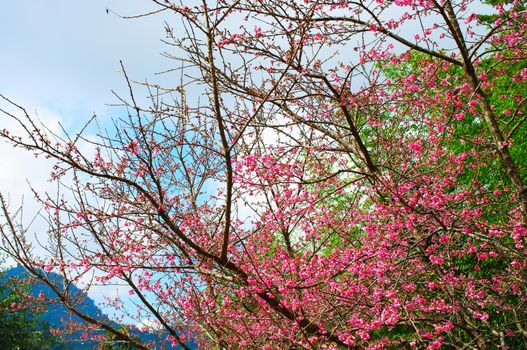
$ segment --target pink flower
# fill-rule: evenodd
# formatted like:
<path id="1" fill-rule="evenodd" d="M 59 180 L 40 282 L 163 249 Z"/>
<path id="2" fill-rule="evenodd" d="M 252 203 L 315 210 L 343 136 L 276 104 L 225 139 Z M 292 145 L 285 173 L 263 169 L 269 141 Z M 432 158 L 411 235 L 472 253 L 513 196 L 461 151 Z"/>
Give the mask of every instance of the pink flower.
<path id="1" fill-rule="evenodd" d="M 430 261 L 434 264 L 439 264 L 439 265 L 444 263 L 444 259 L 440 256 L 430 256 Z"/>
<path id="2" fill-rule="evenodd" d="M 51 262 L 49 263 L 44 266 L 44 270 L 47 272 L 51 272 L 53 270 L 53 266 Z"/>
<path id="3" fill-rule="evenodd" d="M 420 153 L 423 149 L 423 147 L 420 142 L 413 142 L 408 144 L 408 149 L 409 147 L 412 151 Z"/>
<path id="4" fill-rule="evenodd" d="M 254 30 L 254 33 L 255 37 L 260 38 L 258 37 L 263 37 L 263 33 L 261 28 L 260 27 L 256 27 Z"/>
<path id="5" fill-rule="evenodd" d="M 481 252 L 477 253 L 477 256 L 478 260 L 479 260 L 483 261 L 488 259 L 489 255 L 488 253 L 484 252 Z"/>
<path id="6" fill-rule="evenodd" d="M 442 338 L 439 338 L 433 341 L 429 344 L 428 349 L 440 349 L 442 345 Z"/>
<path id="7" fill-rule="evenodd" d="M 134 140 L 132 140 L 126 147 L 125 149 L 134 155 L 140 154 L 139 153 L 139 148 L 138 143 Z"/>
<path id="8" fill-rule="evenodd" d="M 489 319 L 489 315 L 486 313 L 482 313 L 475 311 L 474 311 L 473 315 L 474 317 L 483 321 L 487 321 Z"/>

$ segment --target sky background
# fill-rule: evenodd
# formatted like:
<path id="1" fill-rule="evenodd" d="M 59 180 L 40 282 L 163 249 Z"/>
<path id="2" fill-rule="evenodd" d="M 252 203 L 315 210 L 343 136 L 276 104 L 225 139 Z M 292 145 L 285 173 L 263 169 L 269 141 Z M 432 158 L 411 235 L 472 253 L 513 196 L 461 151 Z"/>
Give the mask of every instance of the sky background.
<path id="1" fill-rule="evenodd" d="M 0 92 L 33 107 L 44 108 L 59 115 L 69 122 L 85 119 L 95 111 L 99 114 L 108 112 L 105 104 L 115 102 L 109 90 L 123 88 L 124 82 L 119 70 L 119 59 L 123 61 L 130 74 L 138 80 L 151 77 L 169 63 L 159 55 L 167 47 L 159 41 L 164 35 L 163 22 L 168 16 L 156 16 L 130 20 L 123 19 L 112 13 L 106 13 L 107 8 L 121 15 L 135 15 L 152 8 L 148 0 L 106 0 L 84 1 L 50 0 L 46 1 L 26 0 L 4 1 L 0 15 Z"/>
<path id="2" fill-rule="evenodd" d="M 166 14 L 130 20 L 122 19 L 111 11 L 123 16 L 137 15 L 153 9 L 148 0 L 101 0 L 87 1 L 53 0 L 42 1 L 32 0 L 3 1 L 0 13 L 0 93 L 27 109 L 30 114 L 38 117 L 53 130 L 58 130 L 59 121 L 69 132 L 75 132 L 95 113 L 104 121 L 123 114 L 123 108 L 107 106 L 118 102 L 111 90 L 126 96 L 127 87 L 118 61 L 122 60 L 131 78 L 140 81 L 157 79 L 169 83 L 170 76 L 159 77 L 154 74 L 171 67 L 171 62 L 160 55 L 167 48 L 160 40 L 164 34 L 164 20 L 171 20 Z M 27 180 L 39 188 L 46 188 L 46 181 L 50 169 L 27 152 L 19 151 L 0 143 L 0 191 L 11 194 L 13 200 L 28 190 Z M 0 122 L 1 128 L 12 128 L 14 123 L 2 115 Z M 0 108 L 6 108 L 6 103 L 0 103 Z"/>
<path id="3" fill-rule="evenodd" d="M 33 115 L 37 115 L 51 130 L 59 130 L 58 123 L 62 123 L 68 131 L 78 130 L 95 112 L 103 121 L 118 116 L 124 112 L 122 108 L 107 106 L 118 101 L 110 90 L 125 94 L 127 86 L 119 67 L 122 60 L 130 77 L 135 80 L 159 81 L 168 85 L 174 77 L 155 74 L 171 67 L 172 62 L 160 55 L 168 47 L 160 41 L 165 35 L 164 22 L 172 20 L 169 13 L 136 19 L 122 19 L 117 15 L 126 16 L 141 14 L 154 8 L 148 0 L 98 0 L 82 1 L 60 0 L 17 0 L 13 1 L 3 1 L 0 13 L 0 93 L 24 107 Z M 33 200 L 28 183 L 41 191 L 53 190 L 54 186 L 47 181 L 50 170 L 50 163 L 36 158 L 27 151 L 14 149 L 0 142 L 0 191 L 8 197 L 13 209 L 19 206 L 23 197 L 26 222 L 39 211 Z M 45 224 L 38 220 L 29 231 L 45 240 Z M 96 289 L 90 295 L 98 302 L 102 302 L 107 290 Z M 0 127 L 11 129 L 15 128 L 13 123 L 2 115 L 0 119 Z M 5 108 L 6 104 L 0 101 L 0 108 Z M 177 23 L 170 23 L 177 31 Z"/>

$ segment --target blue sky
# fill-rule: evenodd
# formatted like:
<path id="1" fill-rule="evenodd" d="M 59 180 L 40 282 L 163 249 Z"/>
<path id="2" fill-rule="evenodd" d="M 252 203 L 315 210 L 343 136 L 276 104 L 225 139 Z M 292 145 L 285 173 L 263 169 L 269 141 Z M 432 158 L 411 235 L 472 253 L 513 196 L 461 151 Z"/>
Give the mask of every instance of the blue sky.
<path id="1" fill-rule="evenodd" d="M 124 82 L 119 71 L 119 60 L 123 60 L 130 75 L 139 80 L 150 78 L 169 64 L 159 54 L 165 48 L 160 40 L 164 33 L 162 16 L 130 20 L 125 20 L 106 12 L 107 8 L 121 15 L 135 15 L 152 8 L 148 0 L 100 0 L 88 1 L 54 0 L 41 1 L 31 0 L 4 1 L 0 15 L 0 91 L 33 110 L 43 108 L 58 114 L 64 121 L 71 122 L 89 117 L 94 111 L 98 114 L 107 113 L 106 103 L 116 102 L 109 90 L 123 90 Z"/>
<path id="2" fill-rule="evenodd" d="M 137 15 L 153 9 L 149 0 L 102 0 L 82 1 L 60 0 L 18 0 L 3 2 L 0 13 L 0 93 L 26 108 L 31 114 L 36 115 L 54 130 L 60 121 L 70 132 L 74 132 L 95 113 L 103 119 L 124 113 L 122 109 L 106 106 L 118 102 L 111 92 L 113 90 L 124 95 L 127 90 L 126 83 L 120 71 L 119 60 L 123 61 L 129 75 L 135 80 L 144 81 L 169 80 L 167 76 L 154 76 L 159 72 L 171 67 L 171 62 L 160 55 L 167 48 L 161 41 L 164 34 L 164 21 L 172 18 L 167 14 L 130 20 L 123 19 L 114 13 L 124 16 Z M 50 170 L 44 162 L 35 160 L 33 156 L 0 143 L 0 191 L 10 194 L 15 204 L 22 195 L 30 193 L 26 180 L 38 188 L 48 189 L 50 185 L 46 181 Z M 3 117 L 0 122 L 1 128 L 9 128 L 14 125 Z M 31 206 L 30 196 L 26 196 L 26 205 Z"/>
<path id="3" fill-rule="evenodd" d="M 170 82 L 171 76 L 154 76 L 159 72 L 171 67 L 172 63 L 159 55 L 167 48 L 161 41 L 164 35 L 164 21 L 172 19 L 166 14 L 131 20 L 123 19 L 113 13 L 125 16 L 135 15 L 152 10 L 152 4 L 147 0 L 100 0 L 82 1 L 60 0 L 18 0 L 3 2 L 0 13 L 0 93 L 20 104 L 54 130 L 58 130 L 58 121 L 73 132 L 95 113 L 103 119 L 118 116 L 124 110 L 106 105 L 118 102 L 110 90 L 126 93 L 127 87 L 120 70 L 120 59 L 125 64 L 128 73 L 133 79 Z M 27 221 L 39 211 L 33 200 L 28 183 L 42 191 L 52 191 L 55 186 L 47 181 L 51 163 L 35 159 L 32 154 L 0 143 L 0 191 L 9 197 L 13 209 L 19 206 L 23 196 Z M 45 241 L 45 222 L 37 220 L 30 231 Z M 100 302 L 108 290 L 99 289 L 90 295 Z M 0 123 L 1 128 L 12 128 L 13 124 L 2 116 Z"/>

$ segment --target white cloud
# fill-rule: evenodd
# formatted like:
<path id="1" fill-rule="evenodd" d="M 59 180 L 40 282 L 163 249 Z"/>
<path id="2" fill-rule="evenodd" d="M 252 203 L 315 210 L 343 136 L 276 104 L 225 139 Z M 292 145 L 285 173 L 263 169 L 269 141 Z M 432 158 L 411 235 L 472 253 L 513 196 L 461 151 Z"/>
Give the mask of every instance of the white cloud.
<path id="1" fill-rule="evenodd" d="M 144 331 L 161 330 L 164 328 L 159 321 L 151 319 L 145 318 L 146 319 L 142 319 L 136 326 L 141 330 Z"/>
<path id="2" fill-rule="evenodd" d="M 24 199 L 24 210 L 26 214 L 26 223 L 30 220 L 38 213 L 40 206 L 35 202 L 31 187 L 43 192 L 48 191 L 53 191 L 57 186 L 49 181 L 49 174 L 52 166 L 52 162 L 41 157 L 35 157 L 35 154 L 19 147 L 14 147 L 1 140 L 0 145 L 0 183 L 0 191 L 9 201 L 10 207 L 13 211 L 22 204 L 22 199 Z M 46 109 L 41 109 L 38 114 L 40 121 L 54 132 L 59 132 L 59 127 L 60 117 L 51 111 Z M 3 128 L 9 130 L 11 134 L 18 135 L 23 135 L 23 130 L 15 121 L 2 115 L 1 118 Z M 36 232 L 46 233 L 46 227 L 35 227 Z M 11 112 L 20 115 L 19 111 L 13 110 L 11 107 Z M 5 109 L 5 103 L 0 106 Z M 40 221 L 39 225 L 45 224 Z"/>

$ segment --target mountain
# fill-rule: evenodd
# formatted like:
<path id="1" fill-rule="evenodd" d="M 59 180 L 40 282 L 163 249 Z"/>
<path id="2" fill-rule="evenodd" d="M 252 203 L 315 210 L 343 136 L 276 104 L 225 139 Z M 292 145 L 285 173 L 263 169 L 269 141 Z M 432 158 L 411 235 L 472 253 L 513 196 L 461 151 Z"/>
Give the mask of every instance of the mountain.
<path id="1" fill-rule="evenodd" d="M 38 316 L 39 331 L 47 332 L 51 329 L 64 329 L 69 320 L 81 324 L 85 323 L 82 319 L 74 315 L 65 307 L 60 302 L 47 306 L 47 310 Z M 109 321 L 108 318 L 87 294 L 76 286 L 72 284 L 68 290 L 79 302 L 78 309 L 88 316 L 98 319 L 105 319 L 117 328 L 121 328 L 122 326 L 114 322 Z M 66 335 L 63 341 L 64 345 L 58 345 L 52 350 L 80 349 L 98 349 L 101 345 L 99 341 L 81 340 L 82 332 L 80 330 L 74 333 Z M 53 300 L 57 297 L 54 291 L 47 285 L 39 283 L 28 285 L 28 294 L 37 297 L 40 295 Z M 20 266 L 6 270 L 0 278 L 0 282 L 8 280 L 17 281 L 25 279 L 27 275 L 25 270 Z M 157 339 L 166 339 L 166 335 L 161 333 L 145 332 L 135 329 L 131 332 L 145 342 Z M 57 285 L 61 285 L 64 283 L 63 279 L 60 275 L 53 273 L 48 273 L 48 277 Z M 157 349 L 167 349 L 167 345 L 160 345 Z M 189 344 L 190 348 L 197 349 L 194 344 Z M 105 331 L 101 330 L 99 335 L 106 335 Z"/>

